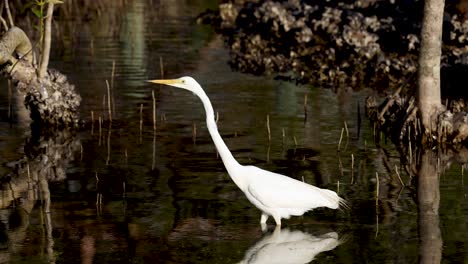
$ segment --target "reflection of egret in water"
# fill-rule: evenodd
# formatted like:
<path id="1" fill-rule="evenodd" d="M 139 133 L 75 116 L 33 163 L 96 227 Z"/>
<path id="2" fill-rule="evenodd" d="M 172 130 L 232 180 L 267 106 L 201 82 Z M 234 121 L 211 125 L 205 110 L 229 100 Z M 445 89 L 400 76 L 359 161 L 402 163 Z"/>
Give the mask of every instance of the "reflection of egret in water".
<path id="1" fill-rule="evenodd" d="M 246 253 L 244 259 L 239 263 L 308 263 L 314 259 L 316 255 L 322 252 L 331 250 L 338 246 L 343 241 L 339 241 L 337 232 L 332 232 L 319 236 L 314 236 L 297 230 L 295 231 L 291 231 L 277 227 L 273 233 L 266 236 L 249 249 Z"/>

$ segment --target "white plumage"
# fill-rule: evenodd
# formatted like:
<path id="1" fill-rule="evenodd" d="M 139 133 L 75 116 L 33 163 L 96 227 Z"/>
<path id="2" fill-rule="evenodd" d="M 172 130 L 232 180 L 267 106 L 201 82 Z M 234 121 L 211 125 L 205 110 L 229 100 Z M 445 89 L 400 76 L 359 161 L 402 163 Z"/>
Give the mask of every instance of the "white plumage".
<path id="1" fill-rule="evenodd" d="M 336 192 L 329 190 L 319 188 L 283 175 L 264 170 L 254 166 L 244 166 L 239 164 L 234 158 L 219 134 L 215 120 L 213 108 L 209 99 L 200 85 L 192 77 L 183 77 L 178 79 L 164 80 L 151 80 L 150 83 L 164 84 L 184 89 L 191 91 L 201 99 L 206 112 L 206 120 L 208 129 L 215 145 L 231 178 L 235 183 L 245 194 L 249 201 L 262 211 L 261 222 L 263 229 L 269 216 L 273 217 L 277 225 L 280 226 L 282 218 L 288 219 L 291 216 L 299 216 L 310 210 L 319 207 L 327 207 L 335 210 L 341 206 L 347 206 L 345 200 L 339 197 Z"/>

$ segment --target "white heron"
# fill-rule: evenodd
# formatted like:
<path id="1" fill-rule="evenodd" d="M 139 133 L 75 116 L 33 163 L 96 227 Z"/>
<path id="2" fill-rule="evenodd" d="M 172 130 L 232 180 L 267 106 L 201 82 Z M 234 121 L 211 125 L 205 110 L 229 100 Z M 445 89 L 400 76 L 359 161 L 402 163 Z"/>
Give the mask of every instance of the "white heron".
<path id="1" fill-rule="evenodd" d="M 272 172 L 253 166 L 247 166 L 239 164 L 233 156 L 220 135 L 217 128 L 213 107 L 208 97 L 198 82 L 191 77 L 186 76 L 178 79 L 154 80 L 149 80 L 148 82 L 167 85 L 191 91 L 201 99 L 206 112 L 206 124 L 213 141 L 231 178 L 246 196 L 250 202 L 262 211 L 260 222 L 264 230 L 269 216 L 273 217 L 277 226 L 281 226 L 281 218 L 289 219 L 292 216 L 300 216 L 308 211 L 318 207 L 327 207 L 333 209 L 337 209 L 340 207 L 347 207 L 346 201 L 338 196 L 336 192 L 326 189 L 322 189 L 317 187 L 280 174 Z"/>

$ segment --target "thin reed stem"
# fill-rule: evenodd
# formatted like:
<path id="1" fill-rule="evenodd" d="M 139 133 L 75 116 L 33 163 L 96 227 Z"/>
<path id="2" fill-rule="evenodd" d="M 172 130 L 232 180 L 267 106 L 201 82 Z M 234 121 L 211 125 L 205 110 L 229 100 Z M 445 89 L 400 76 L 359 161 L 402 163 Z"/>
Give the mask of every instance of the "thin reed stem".
<path id="1" fill-rule="evenodd" d="M 285 142 L 285 130 L 286 129 L 282 128 L 282 143 L 284 146 Z"/>
<path id="2" fill-rule="evenodd" d="M 339 151 L 337 152 L 340 152 L 341 144 L 343 138 L 344 128 L 342 128 L 339 141 L 337 150 Z"/>
<path id="3" fill-rule="evenodd" d="M 349 132 L 348 128 L 347 123 L 348 122 L 344 121 L 344 125 L 346 133 L 346 137 L 349 138 Z"/>
<path id="4" fill-rule="evenodd" d="M 108 101 L 108 113 L 110 122 L 112 122 L 112 114 L 111 97 L 110 86 L 108 81 L 106 80 L 107 93 Z"/>
<path id="5" fill-rule="evenodd" d="M 403 187 L 405 186 L 404 182 L 403 182 L 401 177 L 400 176 L 397 166 L 396 164 L 395 166 L 395 171 L 399 179 L 399 180 Z"/>
<path id="6" fill-rule="evenodd" d="M 270 122 L 268 113 L 266 117 L 267 121 L 267 126 L 268 138 L 268 142 L 271 142 L 271 137 Z"/>
<path id="7" fill-rule="evenodd" d="M 102 118 L 103 117 L 99 116 L 99 141 L 98 145 L 100 146 L 101 145 L 102 129 Z"/>
<path id="8" fill-rule="evenodd" d="M 152 93 L 153 109 L 153 130 L 156 130 L 156 101 L 154 91 L 153 89 Z"/>
<path id="9" fill-rule="evenodd" d="M 140 142 L 141 140 L 142 135 L 143 121 L 143 104 L 140 104 L 140 112 L 139 110 L 140 116 L 139 126 L 140 138 Z"/>
<path id="10" fill-rule="evenodd" d="M 163 59 L 160 55 L 159 62 L 160 60 L 160 67 L 161 79 L 164 79 L 164 70 Z"/>
<path id="11" fill-rule="evenodd" d="M 195 122 L 193 122 L 192 133 L 192 135 L 193 143 L 196 144 L 197 132 L 197 127 Z"/>
<path id="12" fill-rule="evenodd" d="M 376 173 L 376 195 L 375 197 L 376 207 L 378 207 L 379 193 L 379 176 L 377 171 Z"/>

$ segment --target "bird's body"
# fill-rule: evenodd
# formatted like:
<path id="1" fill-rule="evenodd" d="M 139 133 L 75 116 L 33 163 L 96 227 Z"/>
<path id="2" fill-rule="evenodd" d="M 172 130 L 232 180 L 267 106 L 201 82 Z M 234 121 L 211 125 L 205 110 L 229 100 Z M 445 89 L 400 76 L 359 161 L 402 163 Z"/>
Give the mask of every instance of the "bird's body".
<path id="1" fill-rule="evenodd" d="M 170 80 L 153 80 L 148 82 L 168 85 L 184 89 L 191 91 L 200 98 L 205 108 L 207 127 L 215 145 L 231 178 L 234 182 L 244 193 L 250 202 L 262 211 L 261 222 L 263 228 L 269 216 L 273 217 L 277 225 L 281 226 L 281 218 L 287 219 L 291 216 L 299 216 L 310 210 L 319 207 L 327 207 L 335 210 L 341 206 L 346 206 L 346 202 L 333 191 L 319 188 L 314 186 L 277 173 L 272 172 L 253 166 L 245 166 L 238 163 L 234 158 L 219 134 L 215 120 L 213 108 L 209 99 L 204 91 L 198 83 L 192 77 L 182 77 L 182 78 Z"/>
<path id="2" fill-rule="evenodd" d="M 239 174 L 239 177 L 244 177 L 247 184 L 239 188 L 245 193 L 249 201 L 263 212 L 261 223 L 265 223 L 268 216 L 272 216 L 275 220 L 277 224 L 281 225 L 281 218 L 287 219 L 291 216 L 299 216 L 312 209 L 319 207 L 328 207 L 335 210 L 339 207 L 340 199 L 336 193 L 326 189 L 322 189 L 286 176 L 268 171 L 262 169 L 254 166 L 241 166 L 234 174 Z"/>

